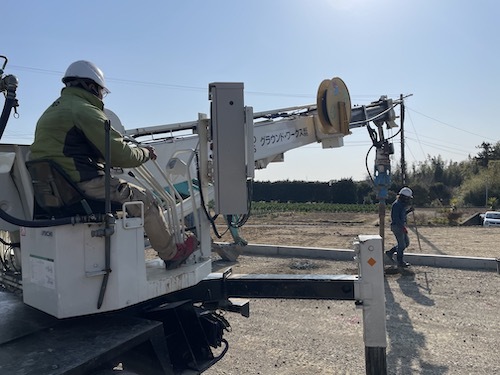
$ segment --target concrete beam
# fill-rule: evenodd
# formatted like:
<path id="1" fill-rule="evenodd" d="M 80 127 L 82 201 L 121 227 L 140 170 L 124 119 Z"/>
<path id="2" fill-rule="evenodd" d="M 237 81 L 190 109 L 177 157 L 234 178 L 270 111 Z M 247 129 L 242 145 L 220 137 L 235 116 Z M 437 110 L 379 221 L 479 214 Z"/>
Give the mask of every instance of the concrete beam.
<path id="1" fill-rule="evenodd" d="M 354 250 L 311 247 L 283 246 L 260 244 L 249 244 L 243 247 L 243 254 L 247 255 L 276 256 L 286 256 L 345 261 L 352 261 L 355 255 Z M 405 258 L 411 265 L 447 268 L 464 269 L 500 272 L 500 260 L 495 258 L 468 257 L 441 255 L 427 254 L 405 253 Z M 222 246 L 230 244 L 218 243 Z"/>

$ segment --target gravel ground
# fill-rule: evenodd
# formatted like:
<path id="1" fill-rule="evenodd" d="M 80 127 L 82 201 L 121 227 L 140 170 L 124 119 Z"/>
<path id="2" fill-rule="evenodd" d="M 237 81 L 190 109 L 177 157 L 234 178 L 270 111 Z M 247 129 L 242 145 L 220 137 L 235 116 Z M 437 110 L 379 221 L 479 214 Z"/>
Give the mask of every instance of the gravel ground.
<path id="1" fill-rule="evenodd" d="M 498 312 L 500 307 L 499 276 L 494 273 L 416 267 L 402 273 L 386 276 L 387 349 L 388 374 L 500 374 L 498 351 L 500 317 Z M 233 328 L 226 336 L 231 346 L 222 361 L 205 373 L 210 375 L 235 374 L 292 375 L 326 374 L 365 374 L 362 311 L 355 308 L 353 301 L 264 300 L 254 299 L 250 302 L 251 313 L 249 319 L 232 314 L 228 316 Z M 289 273 L 352 274 L 356 265 L 347 262 L 242 256 L 232 267 L 234 273 Z M 294 266 L 299 262 L 311 265 L 310 269 L 297 270 Z M 219 267 L 228 267 L 230 263 L 218 261 Z"/>
<path id="2" fill-rule="evenodd" d="M 500 360 L 498 356 L 500 291 L 499 287 L 500 277 L 496 273 L 433 268 L 418 266 L 393 275 L 386 275 L 387 351 L 388 374 L 500 374 Z M 223 359 L 205 373 L 209 375 L 235 374 L 290 375 L 333 374 L 365 374 L 362 312 L 352 301 L 278 300 L 251 299 L 250 318 L 227 314 L 233 330 L 225 335 L 231 347 Z M 294 216 L 294 220 L 277 216 L 270 222 L 251 222 L 241 233 L 251 243 L 263 243 L 320 247 L 324 240 L 334 248 L 351 248 L 352 239 L 358 234 L 377 234 L 372 220 L 351 221 Z M 490 244 L 499 242 L 500 230 L 477 227 L 419 227 L 420 247 L 413 232 L 410 251 L 437 254 L 498 257 L 499 248 Z M 216 260 L 215 269 L 232 268 L 234 273 L 356 274 L 356 266 L 353 262 L 248 256 L 242 255 L 233 263 Z M 345 240 L 349 246 L 339 246 Z"/>

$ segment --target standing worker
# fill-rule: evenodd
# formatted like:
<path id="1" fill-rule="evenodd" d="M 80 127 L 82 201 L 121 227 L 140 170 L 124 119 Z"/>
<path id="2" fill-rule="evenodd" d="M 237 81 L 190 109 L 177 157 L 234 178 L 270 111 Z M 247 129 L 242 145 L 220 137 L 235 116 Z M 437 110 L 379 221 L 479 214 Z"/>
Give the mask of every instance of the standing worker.
<path id="1" fill-rule="evenodd" d="M 105 199 L 104 157 L 105 153 L 105 125 L 108 119 L 104 111 L 103 97 L 108 93 L 102 71 L 95 65 L 88 61 L 81 60 L 73 63 L 68 67 L 62 80 L 66 87 L 62 89 L 61 95 L 42 115 L 37 123 L 34 142 L 31 146 L 31 160 L 48 159 L 58 164 L 89 198 Z M 183 243 L 176 244 L 165 219 L 162 208 L 151 192 L 112 176 L 110 180 L 110 201 L 122 203 L 133 201 L 144 201 L 144 228 L 152 246 L 169 268 L 177 267 L 189 257 L 197 248 L 198 242 L 194 236 L 187 237 Z M 141 165 L 149 160 L 155 160 L 157 156 L 152 146 L 132 146 L 125 142 L 121 134 L 111 127 L 110 132 L 110 153 L 111 167 L 133 168 Z M 133 205 L 128 209 L 133 216 L 140 216 L 140 210 Z"/>
<path id="2" fill-rule="evenodd" d="M 394 264 L 394 260 L 393 257 L 395 252 L 397 255 L 397 266 L 405 268 L 410 266 L 410 264 L 404 261 L 404 250 L 408 247 L 410 243 L 407 226 L 407 214 L 413 211 L 415 209 L 411 205 L 411 200 L 413 197 L 413 193 L 411 189 L 407 187 L 403 187 L 399 192 L 396 199 L 391 206 L 391 229 L 397 241 L 397 245 L 385 252 L 386 256 L 389 258 L 391 263 Z"/>

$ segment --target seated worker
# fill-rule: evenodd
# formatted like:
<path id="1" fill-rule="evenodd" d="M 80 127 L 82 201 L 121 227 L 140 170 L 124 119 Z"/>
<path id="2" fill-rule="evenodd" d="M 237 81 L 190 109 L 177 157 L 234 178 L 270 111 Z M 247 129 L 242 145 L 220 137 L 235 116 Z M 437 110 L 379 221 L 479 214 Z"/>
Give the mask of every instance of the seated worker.
<path id="1" fill-rule="evenodd" d="M 104 111 L 103 97 L 109 92 L 106 87 L 102 71 L 91 62 L 80 60 L 71 64 L 67 69 L 62 80 L 66 87 L 62 89 L 61 96 L 52 103 L 37 122 L 34 141 L 31 147 L 31 160 L 42 159 L 50 159 L 62 167 L 73 181 L 91 198 L 105 199 L 104 155 L 105 151 L 105 124 L 108 120 Z M 115 202 L 144 201 L 144 228 L 152 246 L 169 268 L 177 267 L 193 253 L 199 244 L 194 236 L 188 236 L 182 244 L 176 244 L 167 224 L 161 207 L 151 192 L 112 176 L 110 183 L 110 200 Z M 110 153 L 111 167 L 131 168 L 139 166 L 150 160 L 155 160 L 157 156 L 152 146 L 132 146 L 125 142 L 121 134 L 111 127 L 110 134 Z M 136 207 L 127 209 L 132 216 L 140 216 L 140 210 Z"/>

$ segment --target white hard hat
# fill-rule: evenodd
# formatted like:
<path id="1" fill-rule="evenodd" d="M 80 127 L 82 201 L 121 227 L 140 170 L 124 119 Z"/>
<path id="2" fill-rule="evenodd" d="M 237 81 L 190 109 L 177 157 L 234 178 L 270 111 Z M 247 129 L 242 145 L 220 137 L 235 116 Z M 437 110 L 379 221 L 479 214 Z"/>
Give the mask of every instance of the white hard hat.
<path id="1" fill-rule="evenodd" d="M 94 82 L 104 89 L 109 93 L 109 91 L 106 86 L 103 72 L 96 65 L 91 62 L 84 60 L 80 60 L 70 64 L 65 73 L 62 79 L 63 83 L 65 83 L 73 78 L 80 78 L 92 80 Z"/>
<path id="2" fill-rule="evenodd" d="M 407 187 L 403 187 L 399 192 L 398 194 L 401 195 L 411 198 L 413 198 L 413 193 L 411 189 Z"/>

